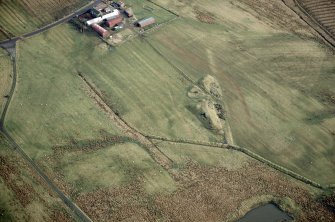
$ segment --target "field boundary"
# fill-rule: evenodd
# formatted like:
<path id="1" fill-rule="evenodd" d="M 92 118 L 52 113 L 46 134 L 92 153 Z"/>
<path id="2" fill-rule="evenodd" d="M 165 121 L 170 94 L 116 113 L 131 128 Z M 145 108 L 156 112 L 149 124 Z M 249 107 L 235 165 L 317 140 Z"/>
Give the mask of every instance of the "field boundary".
<path id="1" fill-rule="evenodd" d="M 93 99 L 94 99 L 97 104 L 108 116 L 123 132 L 125 134 L 139 143 L 145 147 L 148 153 L 153 159 L 154 161 L 165 169 L 168 170 L 172 167 L 172 160 L 162 152 L 159 149 L 153 142 L 146 137 L 139 131 L 129 125 L 129 124 L 113 111 L 113 109 L 104 101 L 103 97 L 95 87 L 84 77 L 82 73 L 78 72 L 78 75 L 86 85 L 91 91 L 91 95 L 88 95 Z"/>
<path id="2" fill-rule="evenodd" d="M 323 27 L 316 19 L 305 10 L 297 0 L 282 0 L 283 3 L 296 14 L 309 26 L 318 33 L 318 34 L 324 42 L 334 50 L 335 48 L 335 36 L 328 32 L 328 30 Z"/>
<path id="3" fill-rule="evenodd" d="M 293 171 L 286 168 L 267 159 L 261 156 L 246 148 L 234 145 L 219 143 L 211 142 L 197 141 L 179 138 L 175 139 L 157 136 L 151 135 L 146 135 L 147 138 L 153 140 L 160 140 L 158 141 L 177 143 L 183 144 L 200 145 L 210 147 L 226 149 L 230 149 L 241 152 L 254 159 L 260 162 L 269 166 L 274 169 L 291 177 L 304 183 L 312 186 L 316 188 L 325 190 L 328 189 L 333 189 L 335 188 L 335 184 L 323 185 L 305 177 Z"/>
<path id="4" fill-rule="evenodd" d="M 158 7 L 159 7 L 165 10 L 174 15 L 178 17 L 179 17 L 181 16 L 177 13 L 169 9 L 164 7 L 165 6 L 162 6 L 159 4 L 151 0 L 146 0 L 149 2 L 157 6 Z"/>

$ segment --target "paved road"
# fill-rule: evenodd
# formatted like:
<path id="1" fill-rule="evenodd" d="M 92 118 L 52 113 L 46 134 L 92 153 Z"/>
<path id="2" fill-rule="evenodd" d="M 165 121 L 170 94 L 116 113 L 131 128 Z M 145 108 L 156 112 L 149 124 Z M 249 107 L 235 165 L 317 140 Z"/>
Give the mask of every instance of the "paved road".
<path id="1" fill-rule="evenodd" d="M 67 22 L 73 18 L 74 17 L 83 13 L 94 6 L 101 2 L 103 0 L 95 0 L 93 1 L 87 5 L 73 13 L 53 23 L 47 25 L 41 28 L 29 33 L 23 34 L 22 36 L 18 36 L 10 39 L 5 40 L 0 42 L 0 47 L 5 48 L 10 48 L 14 46 L 16 41 L 21 39 L 30 37 L 45 31 L 60 24 Z"/>
<path id="2" fill-rule="evenodd" d="M 10 90 L 9 97 L 6 102 L 5 107 L 0 117 L 0 133 L 3 134 L 12 145 L 17 152 L 25 159 L 36 172 L 47 184 L 58 196 L 71 210 L 81 221 L 86 222 L 92 222 L 92 220 L 73 202 L 53 183 L 43 171 L 25 152 L 16 142 L 7 131 L 4 126 L 5 117 L 15 89 L 16 85 L 16 62 L 15 53 L 16 41 L 25 38 L 30 37 L 45 31 L 51 28 L 68 21 L 74 17 L 81 14 L 94 6 L 103 0 L 95 0 L 89 4 L 73 13 L 51 24 L 45 26 L 35 31 L 13 38 L 0 42 L 0 47 L 7 49 L 11 54 L 13 58 L 13 78 L 12 85 Z"/>

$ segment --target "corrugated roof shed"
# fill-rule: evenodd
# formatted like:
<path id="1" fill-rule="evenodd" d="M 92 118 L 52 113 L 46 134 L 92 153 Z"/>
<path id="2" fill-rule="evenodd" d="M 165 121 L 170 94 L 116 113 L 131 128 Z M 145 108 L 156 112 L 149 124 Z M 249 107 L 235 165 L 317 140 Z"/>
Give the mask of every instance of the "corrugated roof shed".
<path id="1" fill-rule="evenodd" d="M 155 19 L 153 17 L 149 17 L 149 18 L 142 19 L 137 21 L 136 24 L 138 26 L 143 28 L 144 27 L 155 23 Z"/>
<path id="2" fill-rule="evenodd" d="M 102 16 L 102 19 L 105 20 L 105 19 L 108 20 L 115 18 L 119 16 L 120 16 L 120 11 L 116 9 L 115 9 L 110 13 L 106 14 Z"/>
<path id="3" fill-rule="evenodd" d="M 113 19 L 106 21 L 106 25 L 109 27 L 113 27 L 119 23 L 121 23 L 123 19 L 122 16 L 118 16 L 120 17 L 117 17 Z"/>
<path id="4" fill-rule="evenodd" d="M 92 29 L 95 30 L 99 35 L 103 37 L 107 37 L 109 34 L 109 32 L 105 29 L 101 27 L 101 26 L 97 24 L 94 24 L 90 27 L 94 28 Z"/>

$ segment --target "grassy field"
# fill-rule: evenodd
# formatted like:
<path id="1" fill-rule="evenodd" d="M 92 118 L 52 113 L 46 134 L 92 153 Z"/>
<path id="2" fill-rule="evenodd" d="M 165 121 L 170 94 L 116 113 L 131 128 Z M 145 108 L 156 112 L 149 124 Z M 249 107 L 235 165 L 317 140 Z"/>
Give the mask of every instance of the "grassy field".
<path id="1" fill-rule="evenodd" d="M 326 184 L 335 182 L 335 151 L 335 120 L 334 116 L 335 106 L 334 72 L 335 68 L 334 56 L 330 49 L 320 43 L 310 30 L 304 25 L 300 24 L 298 18 L 289 11 L 285 11 L 285 6 L 279 2 L 267 3 L 259 3 L 251 4 L 249 0 L 238 3 L 232 3 L 225 1 L 215 4 L 204 5 L 197 1 L 193 1 L 193 5 L 175 1 L 171 1 L 169 5 L 176 10 L 180 10 L 185 18 L 177 21 L 147 38 L 170 61 L 190 76 L 195 80 L 203 77 L 205 72 L 216 76 L 224 90 L 224 99 L 229 111 L 228 118 L 230 122 L 235 143 L 240 146 L 244 146 L 273 161 L 289 168 L 307 177 Z M 284 14 L 289 20 L 274 20 Z"/>
<path id="2" fill-rule="evenodd" d="M 253 207 L 265 202 L 274 201 L 297 217 L 299 221 L 330 221 L 334 215 L 320 202 L 315 200 L 319 191 L 292 179 L 236 151 L 196 145 L 177 144 L 154 140 L 154 146 L 171 164 L 160 166 L 148 147 L 137 137 L 129 137 L 128 131 L 136 130 L 145 135 L 154 135 L 168 138 L 223 142 L 224 136 L 211 129 L 204 123 L 196 109 L 203 98 L 214 97 L 207 95 L 195 98 L 189 95 L 195 84 L 205 89 L 204 76 L 213 75 L 223 90 L 222 98 L 232 130 L 234 142 L 311 179 L 326 184 L 335 182 L 334 130 L 335 126 L 333 88 L 335 66 L 332 51 L 321 43 L 317 37 L 278 1 L 214 1 L 210 4 L 204 4 L 200 1 L 156 1 L 183 16 L 151 33 L 139 36 L 116 47 L 108 46 L 92 32 L 79 33 L 71 24 L 64 24 L 36 36 L 17 42 L 17 86 L 6 119 L 6 129 L 63 192 L 67 193 L 94 221 L 234 221 Z M 144 5 L 148 2 L 130 1 L 131 6 L 138 11 L 138 16 L 146 16 L 158 10 L 160 23 L 172 17 L 153 5 L 154 11 Z M 106 107 L 112 109 L 120 119 L 135 129 L 123 128 L 111 116 Z"/>
<path id="3" fill-rule="evenodd" d="M 0 40 L 3 40 L 12 37 L 24 34 L 36 30 L 36 29 L 63 17 L 64 16 L 71 13 L 75 9 L 80 7 L 89 2 L 88 0 L 81 1 L 79 0 L 72 1 L 60 0 L 29 0 L 23 1 L 13 0 L 4 0 L 0 2 Z"/>
<path id="4" fill-rule="evenodd" d="M 10 88 L 11 83 L 12 67 L 12 62 L 7 52 L 2 49 L 0 49 L 0 94 L 0 113 L 1 115 L 4 105 L 5 97 L 7 94 Z"/>
<path id="5" fill-rule="evenodd" d="M 94 33 L 80 34 L 69 25 L 65 25 L 44 34 L 20 43 L 18 47 L 18 88 L 7 121 L 8 128 L 19 138 L 29 132 L 23 142 L 30 144 L 44 144 L 43 140 L 50 138 L 48 144 L 53 143 L 61 143 L 65 138 L 58 138 L 58 141 L 51 142 L 51 139 L 59 137 L 57 132 L 64 134 L 69 138 L 69 134 L 82 133 L 86 134 L 82 127 L 78 129 L 78 124 L 85 126 L 89 129 L 99 131 L 99 122 L 88 123 L 92 119 L 100 120 L 101 116 L 93 116 L 94 112 L 86 115 L 72 115 L 79 122 L 75 124 L 65 120 L 59 122 L 61 116 L 66 116 L 62 109 L 66 109 L 72 113 L 83 113 L 91 109 L 92 103 L 87 104 L 90 99 L 81 88 L 82 81 L 76 74 L 80 72 L 99 89 L 108 105 L 120 116 L 141 132 L 147 134 L 156 134 L 171 137 L 183 137 L 191 139 L 208 140 L 223 140 L 222 136 L 218 135 L 203 127 L 202 123 L 189 107 L 195 102 L 187 96 L 188 90 L 193 86 L 189 83 L 184 81 L 173 67 L 162 58 L 157 58 L 152 48 L 140 39 L 134 39 L 116 48 L 110 48 L 95 37 Z M 42 127 L 39 131 L 45 133 L 49 132 L 49 136 L 37 137 L 28 135 L 33 135 L 37 129 L 33 131 L 28 130 L 32 125 Z M 17 118 L 15 110 L 27 110 L 32 110 Z M 33 59 L 39 65 L 29 66 Z M 155 55 L 155 63 L 151 57 Z M 62 63 L 62 68 L 56 65 Z M 106 120 L 101 125 L 107 125 Z M 27 118 L 33 121 L 27 122 Z M 40 115 L 43 109 L 44 114 Z"/>
<path id="6" fill-rule="evenodd" d="M 75 221 L 67 212 L 60 199 L 53 196 L 46 186 L 32 171 L 15 151 L 11 149 L 3 137 L 0 136 L 0 196 L 0 221 Z"/>
<path id="7" fill-rule="evenodd" d="M 149 193 L 164 192 L 173 192 L 176 188 L 173 180 L 166 171 L 154 162 L 146 151 L 135 143 L 123 142 L 110 145 L 94 150 L 88 151 L 84 151 L 78 148 L 64 150 L 56 156 L 55 155 L 45 158 L 45 160 L 54 159 L 51 168 L 56 170 L 58 174 L 64 176 L 65 182 L 75 189 L 70 192 L 77 198 L 81 195 L 101 189 L 110 189 L 114 187 L 120 187 L 129 185 L 135 181 L 141 185 L 145 191 Z M 46 161 L 43 164 L 50 166 L 50 162 Z"/>
<path id="8" fill-rule="evenodd" d="M 18 43 L 17 50 L 17 86 L 6 120 L 6 125 L 7 129 L 24 148 L 32 158 L 38 158 L 44 155 L 52 153 L 52 146 L 66 144 L 73 140 L 97 139 L 102 138 L 104 132 L 116 135 L 120 133 L 119 131 L 89 95 L 85 84 L 79 77 L 75 66 L 72 60 L 67 59 L 65 48 L 60 47 L 51 42 L 44 40 L 44 45 L 40 40 L 46 37 L 42 35 L 38 38 Z M 74 39 L 68 38 L 58 35 L 59 44 L 66 42 L 75 45 Z M 35 48 L 38 41 L 41 47 L 42 48 Z M 53 50 L 53 47 L 57 47 L 61 50 Z M 32 67 L 32 63 L 37 64 Z"/>
<path id="9" fill-rule="evenodd" d="M 202 166 L 217 167 L 224 168 L 227 170 L 237 170 L 247 166 L 250 160 L 247 156 L 241 153 L 232 150 L 217 148 L 202 146 L 198 145 L 182 144 L 178 144 L 167 142 L 162 142 L 157 140 L 155 141 L 163 152 L 175 163 L 178 168 L 185 168 L 187 163 L 194 161 Z"/>
<path id="10" fill-rule="evenodd" d="M 168 21 L 176 17 L 176 16 L 172 14 L 168 11 L 148 1 L 138 0 L 130 0 L 126 2 L 127 5 L 133 9 L 135 15 L 135 19 L 140 19 L 148 17 L 154 17 L 156 21 L 156 24 L 160 24 Z"/>

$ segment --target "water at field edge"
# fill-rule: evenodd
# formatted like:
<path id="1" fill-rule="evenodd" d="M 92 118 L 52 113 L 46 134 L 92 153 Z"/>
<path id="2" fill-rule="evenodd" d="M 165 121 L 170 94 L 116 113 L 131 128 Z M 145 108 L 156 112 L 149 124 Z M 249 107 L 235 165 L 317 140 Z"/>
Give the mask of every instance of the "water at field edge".
<path id="1" fill-rule="evenodd" d="M 251 210 L 244 217 L 237 221 L 238 222 L 278 222 L 291 221 L 294 219 L 286 213 L 281 210 L 276 206 L 273 204 L 269 203 L 269 204 L 264 205 Z"/>

